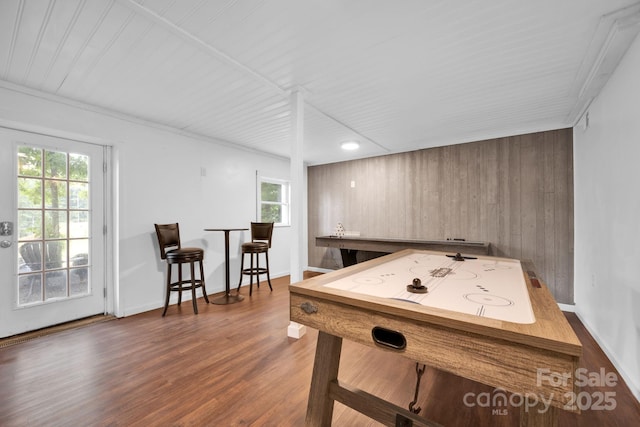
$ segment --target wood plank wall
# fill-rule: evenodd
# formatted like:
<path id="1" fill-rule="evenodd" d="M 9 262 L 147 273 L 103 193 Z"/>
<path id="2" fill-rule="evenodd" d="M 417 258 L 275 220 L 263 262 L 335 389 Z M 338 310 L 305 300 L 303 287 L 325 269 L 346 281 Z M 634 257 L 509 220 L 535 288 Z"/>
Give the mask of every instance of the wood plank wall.
<path id="1" fill-rule="evenodd" d="M 563 129 L 422 150 L 352 161 L 308 167 L 309 266 L 332 269 L 342 267 L 338 249 L 315 248 L 315 237 L 332 233 L 337 223 L 341 222 L 347 231 L 357 231 L 368 237 L 432 239 L 460 238 L 490 242 L 492 255 L 531 260 L 535 263 L 537 274 L 545 280 L 558 302 L 573 304 L 573 168 L 572 129 Z"/>

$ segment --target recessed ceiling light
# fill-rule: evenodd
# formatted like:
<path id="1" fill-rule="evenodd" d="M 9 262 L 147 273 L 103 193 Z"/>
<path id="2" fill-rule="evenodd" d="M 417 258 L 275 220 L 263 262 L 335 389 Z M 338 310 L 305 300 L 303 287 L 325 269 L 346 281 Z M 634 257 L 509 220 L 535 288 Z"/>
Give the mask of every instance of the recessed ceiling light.
<path id="1" fill-rule="evenodd" d="M 348 142 L 344 142 L 341 144 L 341 148 L 344 150 L 354 150 L 358 149 L 360 145 L 359 142 L 355 141 L 346 141 Z"/>

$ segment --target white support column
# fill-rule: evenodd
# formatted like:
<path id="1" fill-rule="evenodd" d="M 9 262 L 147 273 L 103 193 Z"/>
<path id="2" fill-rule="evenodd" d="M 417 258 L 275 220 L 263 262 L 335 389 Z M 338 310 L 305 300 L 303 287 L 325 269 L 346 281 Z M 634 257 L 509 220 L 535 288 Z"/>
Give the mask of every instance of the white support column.
<path id="1" fill-rule="evenodd" d="M 291 284 L 303 280 L 303 273 L 304 235 L 305 231 L 303 226 L 304 222 L 304 165 L 303 154 L 304 132 L 304 98 L 300 89 L 296 88 L 292 93 L 290 98 L 291 114 L 291 149 L 290 164 L 291 194 L 291 231 L 290 276 Z M 291 321 L 288 328 L 288 336 L 294 338 L 301 338 L 306 332 L 306 326 Z"/>

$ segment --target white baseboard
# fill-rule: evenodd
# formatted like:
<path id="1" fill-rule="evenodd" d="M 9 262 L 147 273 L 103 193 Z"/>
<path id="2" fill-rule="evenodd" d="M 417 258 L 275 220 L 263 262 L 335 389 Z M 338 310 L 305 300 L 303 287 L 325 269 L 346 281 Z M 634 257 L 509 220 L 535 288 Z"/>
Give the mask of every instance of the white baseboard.
<path id="1" fill-rule="evenodd" d="M 562 311 L 575 313 L 575 310 L 576 308 L 574 304 L 566 304 L 558 303 L 558 305 L 561 310 Z"/>
<path id="2" fill-rule="evenodd" d="M 160 302 L 150 303 L 133 307 L 127 307 L 123 309 L 121 313 L 116 314 L 117 317 L 125 317 L 134 315 L 153 310 L 160 308 L 164 306 L 164 301 L 158 301 Z"/>
<path id="3" fill-rule="evenodd" d="M 594 330 L 590 326 L 588 322 L 583 317 L 578 310 L 574 311 L 578 318 L 593 338 L 596 341 L 607 357 L 614 366 L 638 402 L 640 402 L 640 384 L 635 383 L 635 379 L 628 375 L 625 370 L 617 361 L 614 352 L 610 350 L 604 342 Z"/>

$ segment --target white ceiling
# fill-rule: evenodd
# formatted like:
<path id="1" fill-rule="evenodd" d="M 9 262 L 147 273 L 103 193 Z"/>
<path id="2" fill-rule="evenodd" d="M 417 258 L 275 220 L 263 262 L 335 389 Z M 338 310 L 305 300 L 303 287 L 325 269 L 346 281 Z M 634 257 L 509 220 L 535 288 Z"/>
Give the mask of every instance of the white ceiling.
<path id="1" fill-rule="evenodd" d="M 304 158 L 311 165 L 570 126 L 575 124 L 637 34 L 640 3 L 634 0 L 207 0 L 0 0 L 0 83 L 23 86 L 198 135 L 288 157 L 291 138 L 290 94 L 298 89 L 304 98 Z M 362 148 L 356 153 L 342 153 L 338 144 L 349 139 L 359 139 Z"/>

